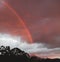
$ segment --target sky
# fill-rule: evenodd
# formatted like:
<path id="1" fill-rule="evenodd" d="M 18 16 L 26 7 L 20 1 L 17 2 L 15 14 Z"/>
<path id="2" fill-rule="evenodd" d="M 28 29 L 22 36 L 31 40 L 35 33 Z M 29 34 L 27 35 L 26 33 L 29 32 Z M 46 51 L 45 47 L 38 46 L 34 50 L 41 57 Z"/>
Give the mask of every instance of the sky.
<path id="1" fill-rule="evenodd" d="M 43 54 L 45 58 L 47 56 L 50 57 L 60 57 L 60 0 L 0 0 L 0 33 L 8 34 L 16 36 L 22 36 L 23 39 L 26 40 L 26 45 L 29 45 L 29 51 L 31 51 L 32 54 L 36 54 L 38 57 L 38 55 L 42 57 L 43 57 Z M 35 48 L 33 47 L 31 47 L 31 45 L 36 46 Z M 31 48 L 33 50 L 30 50 Z M 24 42 L 23 44 L 25 44 Z M 42 43 L 42 47 L 41 45 Z"/>

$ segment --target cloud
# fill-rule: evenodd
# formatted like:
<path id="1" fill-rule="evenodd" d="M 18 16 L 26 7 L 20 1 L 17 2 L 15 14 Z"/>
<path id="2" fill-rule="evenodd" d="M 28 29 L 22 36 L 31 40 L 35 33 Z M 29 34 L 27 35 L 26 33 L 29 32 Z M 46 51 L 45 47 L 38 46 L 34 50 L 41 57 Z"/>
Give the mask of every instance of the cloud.
<path id="1" fill-rule="evenodd" d="M 45 44 L 41 43 L 27 43 L 26 40 L 21 39 L 21 37 L 19 36 L 14 36 L 6 34 L 1 34 L 0 32 L 0 46 L 4 45 L 5 46 L 10 46 L 12 48 L 10 49 L 17 47 L 26 52 L 32 54 L 33 53 L 37 55 L 37 56 L 41 55 L 39 56 L 46 56 L 44 57 L 48 56 L 53 55 L 58 55 L 60 51 L 60 47 L 56 48 L 48 48 Z"/>
<path id="2" fill-rule="evenodd" d="M 30 44 L 26 42 L 21 42 L 19 46 L 20 49 L 26 52 L 32 54 L 36 54 L 34 55 L 44 58 L 48 58 L 46 57 L 51 58 L 60 58 L 60 47 L 56 48 L 48 48 L 45 44 L 39 43 L 34 43 Z"/>
<path id="3" fill-rule="evenodd" d="M 49 48 L 45 46 L 43 46 L 45 45 L 41 43 L 37 43 L 29 44 L 25 42 L 22 42 L 20 46 L 18 47 L 29 53 L 38 53 L 45 54 L 52 53 L 56 53 L 60 51 L 60 48 Z"/>

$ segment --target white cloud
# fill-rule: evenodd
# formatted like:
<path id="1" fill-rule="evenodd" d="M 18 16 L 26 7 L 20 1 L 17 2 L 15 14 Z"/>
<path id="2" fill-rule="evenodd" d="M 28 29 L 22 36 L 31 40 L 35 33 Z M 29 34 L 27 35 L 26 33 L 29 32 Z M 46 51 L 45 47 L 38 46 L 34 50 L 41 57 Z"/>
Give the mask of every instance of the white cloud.
<path id="1" fill-rule="evenodd" d="M 12 48 L 17 47 L 25 51 L 30 53 L 33 52 L 39 52 L 47 49 L 43 44 L 39 43 L 34 43 L 30 44 L 25 41 L 22 40 L 20 36 L 14 36 L 6 34 L 0 34 L 0 47 L 2 45 L 6 46 L 10 46 Z"/>
<path id="2" fill-rule="evenodd" d="M 17 47 L 24 51 L 28 53 L 36 53 L 37 55 L 41 54 L 39 55 L 46 56 L 52 55 L 55 54 L 53 55 L 59 54 L 60 50 L 60 48 L 47 48 L 46 45 L 45 45 L 41 43 L 34 43 L 30 44 L 25 41 L 22 40 L 20 36 L 14 36 L 6 34 L 0 34 L 0 46 L 4 45 L 5 46 L 10 46 L 12 48 Z"/>

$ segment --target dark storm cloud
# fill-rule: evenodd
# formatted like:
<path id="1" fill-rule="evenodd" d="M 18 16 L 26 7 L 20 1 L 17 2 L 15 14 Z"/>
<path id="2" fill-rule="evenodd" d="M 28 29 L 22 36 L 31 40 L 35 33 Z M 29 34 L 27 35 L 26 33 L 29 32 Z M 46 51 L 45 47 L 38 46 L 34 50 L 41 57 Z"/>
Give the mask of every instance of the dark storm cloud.
<path id="1" fill-rule="evenodd" d="M 60 48 L 60 0 L 17 0 L 17 1 L 16 0 L 7 0 L 8 2 L 11 6 L 17 12 L 18 15 L 20 15 L 20 17 L 22 17 L 22 18 L 27 26 L 31 34 L 34 43 L 35 42 L 38 43 L 38 42 L 46 44 L 48 46 L 47 48 L 49 49 L 50 48 L 52 49 L 53 52 L 56 51 L 56 50 L 54 50 L 54 48 Z M 21 33 L 26 35 L 25 31 L 21 25 L 21 23 L 20 24 L 18 24 L 20 22 L 16 21 L 17 19 L 15 18 L 16 16 L 15 15 L 12 15 L 12 13 L 10 13 L 9 12 L 7 13 L 7 11 L 4 12 L 4 14 L 6 14 L 6 15 L 2 15 L 2 12 L 1 15 L 2 15 L 0 19 L 2 19 L 0 20 L 1 23 L 0 24 L 1 26 L 0 27 L 1 27 L 1 30 L 0 31 L 3 31 L 4 29 L 2 29 L 2 28 L 6 28 L 7 29 L 7 31 L 11 32 L 12 33 L 16 34 L 16 33 L 20 35 Z M 4 16 L 4 19 L 2 18 L 2 16 Z M 7 16 L 8 13 L 9 13 L 9 16 Z M 57 51 L 60 51 L 60 49 L 57 50 Z M 7 18 L 5 16 L 7 16 Z M 10 18 L 9 16 L 11 16 Z M 12 19 L 10 20 L 10 19 Z M 4 20 L 2 21 L 2 20 Z M 9 25 L 9 24 L 11 24 Z M 8 10 L 8 9 L 7 9 Z M 11 12 L 11 11 L 10 11 Z M 6 14 L 7 13 L 7 14 Z M 7 21 L 8 21 L 8 22 Z M 7 22 L 7 23 L 6 22 Z"/>
<path id="2" fill-rule="evenodd" d="M 27 38 L 27 34 L 25 29 L 23 25 L 22 24 L 21 22 L 20 24 L 21 20 L 19 20 L 16 16 L 9 8 L 4 5 L 4 7 L 0 9 L 2 9 L 2 11 L 0 11 L 0 33 L 6 33 L 14 35 L 20 35 L 26 38 Z M 3 2 L 3 4 L 4 4 L 4 3 Z"/>
<path id="3" fill-rule="evenodd" d="M 44 43 L 49 44 L 53 47 L 59 47 L 60 45 L 60 44 L 59 40 L 56 40 L 55 37 L 58 37 L 59 39 L 60 35 L 60 0 L 16 0 L 18 1 L 14 0 L 12 1 L 10 0 L 10 3 L 12 6 L 17 12 L 24 20 L 25 23 L 30 31 L 33 41 L 37 42 L 41 42 Z M 18 3 L 15 3 L 16 2 Z"/>

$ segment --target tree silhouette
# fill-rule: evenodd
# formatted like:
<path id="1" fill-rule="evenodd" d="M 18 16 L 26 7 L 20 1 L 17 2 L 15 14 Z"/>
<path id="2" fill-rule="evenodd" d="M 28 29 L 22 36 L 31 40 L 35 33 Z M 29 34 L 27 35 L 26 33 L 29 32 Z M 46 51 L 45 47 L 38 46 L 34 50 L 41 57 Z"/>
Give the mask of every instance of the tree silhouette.
<path id="1" fill-rule="evenodd" d="M 48 58 L 44 59 L 36 56 L 32 56 L 32 57 L 27 53 L 18 48 L 9 49 L 11 48 L 9 46 L 3 47 L 5 46 L 1 46 L 0 49 L 0 61 L 3 62 L 10 62 L 8 61 L 13 62 L 11 61 L 16 62 L 60 62 L 60 59 L 50 59 Z"/>

